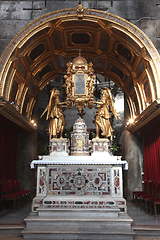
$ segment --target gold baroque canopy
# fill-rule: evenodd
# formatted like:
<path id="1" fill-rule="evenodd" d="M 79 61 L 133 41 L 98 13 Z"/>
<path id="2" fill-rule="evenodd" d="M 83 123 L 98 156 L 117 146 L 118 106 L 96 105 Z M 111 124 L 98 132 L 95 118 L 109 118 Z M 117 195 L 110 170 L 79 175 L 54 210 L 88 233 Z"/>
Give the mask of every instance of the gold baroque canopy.
<path id="1" fill-rule="evenodd" d="M 16 35 L 10 43 L 2 55 L 0 61 L 0 95 L 4 106 L 4 101 L 13 103 L 16 108 L 17 115 L 25 116 L 30 122 L 38 92 L 42 90 L 52 79 L 62 74 L 66 74 L 66 64 L 77 56 L 77 49 L 82 49 L 82 57 L 86 58 L 88 62 L 92 62 L 96 73 L 100 73 L 105 77 L 113 81 L 125 92 L 130 110 L 131 118 L 137 119 L 136 126 L 138 126 L 131 131 L 135 131 L 144 124 L 140 119 L 141 114 L 145 115 L 144 121 L 146 122 L 159 113 L 160 85 L 160 68 L 159 64 L 160 60 L 159 55 L 152 43 L 143 32 L 131 23 L 115 15 L 96 10 L 86 9 L 81 5 L 74 9 L 66 9 L 53 12 L 45 15 L 35 20 L 29 24 Z M 12 115 L 6 106 L 0 109 L 0 113 L 14 119 L 13 114 Z M 154 107 L 154 111 L 150 110 Z"/>
<path id="2" fill-rule="evenodd" d="M 79 54 L 79 56 L 73 59 L 73 62 L 70 62 L 66 65 L 68 66 L 67 71 L 67 75 L 63 76 L 66 80 L 64 85 L 62 86 L 66 87 L 66 92 L 67 98 L 66 96 L 66 101 L 68 108 L 72 108 L 72 105 L 76 107 L 78 109 L 79 113 L 81 113 L 84 107 L 89 106 L 87 107 L 92 108 L 94 96 L 93 97 L 94 85 L 94 81 L 96 77 L 93 73 L 94 73 L 92 61 L 88 64 L 86 59 Z"/>

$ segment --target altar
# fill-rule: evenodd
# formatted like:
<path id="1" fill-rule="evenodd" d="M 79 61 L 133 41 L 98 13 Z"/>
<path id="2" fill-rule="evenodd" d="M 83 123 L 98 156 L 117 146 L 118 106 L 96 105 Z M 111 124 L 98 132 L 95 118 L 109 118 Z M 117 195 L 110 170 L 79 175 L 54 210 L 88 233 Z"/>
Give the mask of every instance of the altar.
<path id="1" fill-rule="evenodd" d="M 117 206 L 121 212 L 126 212 L 126 202 L 123 196 L 122 168 L 127 169 L 127 161 L 121 161 L 120 157 L 114 156 L 108 156 L 108 160 L 104 158 L 98 159 L 92 156 L 73 156 L 63 157 L 43 156 L 43 160 L 34 160 L 31 164 L 31 168 L 37 167 L 37 181 L 36 196 L 33 200 L 32 209 L 33 212 L 37 210 L 38 207 L 43 206 L 49 206 L 52 208 L 82 208 L 80 209 L 89 208 L 99 208 L 106 208 L 109 206 Z"/>
<path id="2" fill-rule="evenodd" d="M 59 91 L 54 88 L 51 92 L 49 103 L 41 116 L 47 111 L 47 118 L 50 117 L 49 133 L 50 135 L 50 151 L 49 155 L 39 156 L 39 160 L 33 160 L 30 165 L 32 169 L 36 168 L 37 175 L 36 194 L 32 202 L 32 209 L 30 215 L 25 219 L 26 227 L 22 232 L 24 238 L 29 239 L 88 239 L 106 239 L 110 240 L 114 239 L 133 240 L 134 233 L 131 227 L 132 219 L 128 216 L 127 211 L 126 201 L 123 197 L 123 169 L 128 170 L 128 165 L 125 160 L 121 160 L 121 156 L 113 156 L 111 149 L 111 138 L 113 130 L 109 121 L 110 115 L 107 105 L 109 105 L 112 112 L 115 118 L 119 117 L 114 108 L 113 101 L 110 89 L 104 88 L 102 92 L 102 97 L 99 102 L 93 101 L 94 79 L 92 63 L 88 63 L 80 54 L 72 63 L 68 63 L 67 75 L 64 76 L 66 80 L 65 84 L 66 90 L 66 102 L 61 103 L 59 97 Z M 75 122 L 71 136 L 71 141 L 62 137 L 65 123 L 62 107 L 70 108 L 73 106 L 77 107 L 79 117 Z M 82 117 L 82 112 L 85 105 L 90 108 L 99 106 L 95 116 L 96 133 L 96 137 L 90 141 L 85 122 Z M 99 129 L 101 128 L 104 138 L 99 138 Z M 68 150 L 71 143 L 71 151 Z"/>
<path id="3" fill-rule="evenodd" d="M 73 156 L 67 155 L 68 150 L 64 146 L 62 155 L 59 149 L 54 147 L 54 151 L 47 156 L 43 156 L 39 157 L 39 160 L 33 160 L 31 163 L 31 168 L 37 168 L 37 176 L 36 195 L 32 202 L 32 210 L 28 217 L 25 219 L 26 227 L 22 232 L 24 239 L 70 239 L 89 239 L 106 239 L 110 240 L 114 239 L 125 240 L 133 240 L 134 232 L 131 227 L 132 219 L 128 216 L 127 211 L 126 201 L 123 197 L 123 177 L 122 179 L 123 170 L 128 170 L 128 165 L 126 161 L 122 161 L 120 156 L 114 156 L 109 154 L 107 150 L 109 148 L 104 148 L 108 142 L 103 139 L 99 145 L 99 142 L 94 140 L 92 144 L 92 154 L 89 156 Z M 98 155 L 97 151 L 101 151 L 102 148 L 107 151 L 99 152 L 100 156 L 98 159 L 97 155 Z M 64 141 L 67 147 L 69 145 L 65 139 Z M 95 147 L 97 144 L 101 148 Z"/>

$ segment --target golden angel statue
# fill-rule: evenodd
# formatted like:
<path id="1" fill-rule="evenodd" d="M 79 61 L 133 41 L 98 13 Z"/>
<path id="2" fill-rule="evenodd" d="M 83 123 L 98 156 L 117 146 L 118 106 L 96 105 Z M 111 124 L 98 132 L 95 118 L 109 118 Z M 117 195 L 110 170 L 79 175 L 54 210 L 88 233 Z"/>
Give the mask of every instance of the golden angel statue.
<path id="1" fill-rule="evenodd" d="M 46 119 L 47 121 L 49 117 L 50 119 L 49 129 L 50 139 L 53 137 L 53 138 L 57 138 L 58 134 L 60 134 L 60 138 L 62 138 L 62 134 L 64 130 L 65 125 L 65 121 L 63 113 L 61 107 L 61 105 L 63 105 L 66 103 L 61 103 L 59 97 L 60 92 L 56 89 L 52 89 L 54 90 L 51 90 L 51 94 L 50 97 L 49 102 L 46 108 L 40 117 L 41 118 L 47 111 L 47 115 Z"/>
<path id="2" fill-rule="evenodd" d="M 119 116 L 114 108 L 113 100 L 112 95 L 110 89 L 106 88 L 103 88 L 102 95 L 100 102 L 93 101 L 93 103 L 98 104 L 97 107 L 99 107 L 99 108 L 96 113 L 95 123 L 96 127 L 96 139 L 100 138 L 99 137 L 99 127 L 102 131 L 102 135 L 104 135 L 107 139 L 107 137 L 112 136 L 113 130 L 110 123 L 109 119 L 111 118 L 107 105 L 109 105 L 111 110 L 113 114 L 117 121 L 117 117 L 121 120 Z"/>

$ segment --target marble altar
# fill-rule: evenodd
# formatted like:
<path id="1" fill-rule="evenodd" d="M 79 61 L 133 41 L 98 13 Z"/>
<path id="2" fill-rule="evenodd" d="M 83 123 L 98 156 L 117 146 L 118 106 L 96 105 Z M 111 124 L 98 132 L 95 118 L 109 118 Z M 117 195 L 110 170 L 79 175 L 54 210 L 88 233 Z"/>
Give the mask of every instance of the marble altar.
<path id="1" fill-rule="evenodd" d="M 70 155 L 68 150 L 69 144 L 68 139 L 51 139 L 51 146 L 50 155 L 39 156 L 39 160 L 33 160 L 30 166 L 37 169 L 37 178 L 36 195 L 33 200 L 32 205 L 32 210 L 28 217 L 25 219 L 26 227 L 22 232 L 24 239 L 77 239 L 110 239 L 133 240 L 134 233 L 131 227 L 132 220 L 127 213 L 126 201 L 123 197 L 123 189 L 122 170 L 128 168 L 127 161 L 122 161 L 120 156 L 114 156 L 108 151 L 109 141 L 106 139 L 92 139 L 92 152 L 90 156 L 78 156 Z"/>
<path id="2" fill-rule="evenodd" d="M 110 206 L 117 206 L 122 212 L 126 212 L 126 202 L 123 196 L 122 167 L 127 168 L 127 161 L 122 161 L 116 156 L 111 156 L 106 159 L 98 159 L 93 156 L 80 156 L 56 157 L 56 159 L 52 156 L 43 156 L 43 159 L 39 160 L 34 160 L 31 164 L 31 168 L 37 167 L 37 183 L 36 196 L 33 200 L 32 211 L 36 211 L 39 206 L 45 205 L 49 205 L 53 208 L 104 208 Z"/>
<path id="3" fill-rule="evenodd" d="M 110 141 L 107 139 L 102 139 L 96 138 L 91 141 L 92 149 L 91 156 L 89 156 L 89 135 L 87 132 L 87 127 L 83 119 L 79 117 L 76 121 L 73 127 L 73 131 L 71 134 L 71 157 L 69 154 L 69 141 L 63 138 L 50 140 L 50 155 L 39 156 L 40 160 L 33 160 L 31 163 L 31 168 L 37 167 L 37 179 L 36 196 L 33 200 L 32 211 L 36 212 L 38 207 L 43 206 L 49 206 L 53 208 L 60 208 L 64 209 L 69 208 L 92 208 L 96 209 L 105 208 L 109 206 L 117 206 L 121 212 L 126 212 L 126 202 L 123 196 L 122 168 L 127 169 L 127 161 L 121 161 L 121 156 L 113 156 L 109 150 Z M 78 141 L 82 141 L 81 147 L 80 149 Z"/>

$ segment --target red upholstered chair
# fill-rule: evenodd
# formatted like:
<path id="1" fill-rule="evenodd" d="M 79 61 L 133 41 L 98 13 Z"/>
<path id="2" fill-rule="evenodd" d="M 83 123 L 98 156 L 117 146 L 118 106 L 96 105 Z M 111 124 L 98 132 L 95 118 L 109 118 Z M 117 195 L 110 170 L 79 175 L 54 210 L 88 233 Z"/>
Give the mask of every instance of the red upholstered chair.
<path id="1" fill-rule="evenodd" d="M 151 214 L 152 214 L 152 205 L 154 208 L 156 220 L 157 218 L 157 205 L 160 205 L 160 182 L 158 182 L 157 191 L 157 192 L 156 196 L 153 196 L 149 198 L 149 206 Z"/>
<path id="2" fill-rule="evenodd" d="M 144 204 L 144 208 L 147 213 L 148 213 L 149 204 L 149 200 L 152 198 L 157 196 L 158 195 L 154 195 L 154 188 L 155 184 L 153 180 L 149 180 L 151 181 L 148 181 L 148 193 L 144 194 L 142 194 L 141 199 L 142 197 L 142 201 Z"/>
<path id="3" fill-rule="evenodd" d="M 17 179 L 13 181 L 14 188 L 15 188 L 17 192 L 18 192 L 25 197 L 24 198 L 25 203 L 27 203 L 29 201 L 30 197 L 30 190 L 21 190 L 20 187 L 20 183 L 18 179 Z"/>
<path id="4" fill-rule="evenodd" d="M 140 203 L 141 209 L 143 206 L 144 210 L 146 206 L 145 205 L 145 198 L 146 200 L 150 197 L 153 196 L 154 185 L 154 181 L 153 180 L 149 180 L 148 182 L 147 193 L 144 193 L 140 194 Z"/>
<path id="5" fill-rule="evenodd" d="M 25 193 L 22 193 L 19 189 L 18 191 L 17 184 L 16 180 L 12 180 L 12 184 L 13 192 L 14 192 L 20 195 L 21 196 L 21 200 L 20 203 L 23 207 L 25 202 L 26 201 L 26 197 Z"/>
<path id="6" fill-rule="evenodd" d="M 2 201 L 5 202 L 9 201 L 13 202 L 13 211 L 15 211 L 15 210 L 16 205 L 20 199 L 20 195 L 16 193 L 13 193 L 12 190 L 12 182 L 10 181 L 4 181 L 6 182 L 1 182 L 1 187 Z"/>
<path id="7" fill-rule="evenodd" d="M 7 187 L 7 191 L 8 193 L 12 193 L 13 191 L 12 185 L 12 181 L 8 180 L 6 182 Z"/>
<path id="8" fill-rule="evenodd" d="M 1 195 L 0 199 L 1 199 L 0 203 L 2 203 L 3 199 L 3 195 L 6 194 L 7 191 L 6 182 L 2 181 L 0 183 L 0 195 Z"/>
<path id="9" fill-rule="evenodd" d="M 159 199 L 155 199 L 153 200 L 152 198 L 152 200 L 154 207 L 155 214 L 156 220 L 157 218 L 157 205 L 160 205 L 160 197 Z"/>
<path id="10" fill-rule="evenodd" d="M 147 193 L 148 185 L 148 180 L 144 180 L 144 186 L 142 191 L 133 191 L 132 193 L 133 199 L 133 203 L 137 204 L 135 205 L 138 206 L 138 200 L 140 200 L 140 195 L 143 194 Z"/>
<path id="11" fill-rule="evenodd" d="M 143 206 L 145 209 L 145 203 L 144 199 L 148 197 L 151 197 L 153 194 L 154 185 L 154 181 L 153 180 L 149 180 L 147 184 L 147 191 L 145 192 L 143 192 L 135 194 L 140 201 L 140 205 L 141 209 Z"/>

